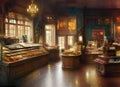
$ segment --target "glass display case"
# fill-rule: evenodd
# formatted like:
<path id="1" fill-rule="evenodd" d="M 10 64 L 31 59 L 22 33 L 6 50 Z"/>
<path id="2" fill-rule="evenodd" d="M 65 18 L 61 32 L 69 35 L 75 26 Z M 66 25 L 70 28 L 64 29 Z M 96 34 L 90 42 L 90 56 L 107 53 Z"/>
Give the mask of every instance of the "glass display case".
<path id="1" fill-rule="evenodd" d="M 85 51 L 83 57 L 84 55 L 83 60 L 85 63 L 94 63 L 94 59 L 97 57 L 99 56 L 97 55 L 102 55 L 103 53 L 104 52 L 100 49 L 98 49 L 97 45 L 97 41 L 88 41 L 88 43 L 85 49 Z"/>
<path id="2" fill-rule="evenodd" d="M 48 60 L 49 52 L 43 47 L 38 44 L 34 44 L 18 43 L 19 44 L 8 45 L 4 45 L 6 46 L 2 47 L 3 51 L 2 52 L 2 61 L 0 63 L 0 79 L 4 79 L 2 80 L 0 80 L 0 84 L 4 85 L 7 84 L 13 84 L 15 80 L 21 77 L 26 75 L 26 74 L 31 72 L 32 71 L 45 65 L 48 64 Z"/>
<path id="3" fill-rule="evenodd" d="M 18 43 L 19 44 L 8 45 L 4 46 L 3 49 L 3 62 L 11 63 L 19 61 L 30 58 L 38 56 L 43 55 L 48 53 L 49 52 L 42 47 L 41 48 L 39 44 L 32 44 Z"/>

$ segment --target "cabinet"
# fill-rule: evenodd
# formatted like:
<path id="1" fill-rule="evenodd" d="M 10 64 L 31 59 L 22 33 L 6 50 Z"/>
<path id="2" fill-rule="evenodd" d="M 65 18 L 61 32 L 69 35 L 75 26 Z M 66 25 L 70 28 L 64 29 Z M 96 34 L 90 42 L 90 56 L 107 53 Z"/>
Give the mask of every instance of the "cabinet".
<path id="1" fill-rule="evenodd" d="M 49 52 L 49 61 L 56 62 L 54 61 L 59 61 L 60 59 L 59 51 L 58 47 L 55 46 L 51 47 L 47 46 L 49 47 L 45 47 Z"/>
<path id="2" fill-rule="evenodd" d="M 48 53 L 47 50 L 46 50 L 42 47 L 41 47 L 37 44 L 30 44 L 32 45 L 28 44 L 15 44 L 11 45 L 6 45 L 3 49 L 3 55 L 2 53 L 3 57 L 3 62 L 10 63 L 12 63 L 24 60 L 28 59 L 42 55 L 44 55 Z"/>
<path id="3" fill-rule="evenodd" d="M 0 84 L 10 84 L 12 83 L 17 79 L 29 73 L 33 70 L 39 68 L 37 67 L 42 67 L 42 66 L 47 64 L 48 62 L 48 54 L 49 54 L 47 50 L 46 50 L 42 47 L 41 47 L 37 44 L 15 44 L 13 45 L 7 45 L 3 50 L 3 59 L 1 63 L 0 61 Z"/>
<path id="4" fill-rule="evenodd" d="M 114 76 L 119 75 L 120 71 L 120 57 L 116 56 L 112 57 L 100 57 L 95 59 L 96 64 L 96 68 L 98 72 L 99 71 L 101 75 L 106 76 Z"/>
<path id="5" fill-rule="evenodd" d="M 94 60 L 99 56 L 97 55 L 102 55 L 103 53 L 103 52 L 93 48 L 87 48 L 85 53 L 83 54 L 83 58 L 82 59 L 84 63 L 94 63 Z"/>
<path id="6" fill-rule="evenodd" d="M 62 65 L 63 69 L 76 69 L 80 67 L 80 59 L 81 55 L 67 55 L 63 54 L 62 57 Z"/>

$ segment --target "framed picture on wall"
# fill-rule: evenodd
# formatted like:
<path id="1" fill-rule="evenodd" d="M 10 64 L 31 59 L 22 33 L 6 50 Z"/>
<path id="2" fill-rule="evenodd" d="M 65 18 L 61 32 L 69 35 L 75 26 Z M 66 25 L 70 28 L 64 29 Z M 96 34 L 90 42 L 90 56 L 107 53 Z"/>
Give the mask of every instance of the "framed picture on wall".
<path id="1" fill-rule="evenodd" d="M 76 17 L 68 17 L 68 30 L 71 31 L 75 31 L 76 29 Z"/>
<path id="2" fill-rule="evenodd" d="M 64 18 L 60 18 L 57 22 L 57 30 L 61 30 L 59 31 L 63 30 L 66 30 L 67 26 L 67 19 L 63 17 Z"/>

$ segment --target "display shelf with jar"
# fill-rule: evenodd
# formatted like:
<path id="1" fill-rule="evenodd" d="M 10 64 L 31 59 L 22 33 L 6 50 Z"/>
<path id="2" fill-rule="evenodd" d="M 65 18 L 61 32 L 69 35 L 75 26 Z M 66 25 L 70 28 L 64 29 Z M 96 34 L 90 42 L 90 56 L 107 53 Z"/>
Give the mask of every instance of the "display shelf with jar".
<path id="1" fill-rule="evenodd" d="M 120 71 L 120 51 L 119 44 L 115 43 L 114 40 L 108 40 L 108 42 L 104 45 L 103 50 L 103 55 L 97 55 L 99 56 L 95 58 L 97 59 L 93 60 L 95 61 L 97 70 L 99 71 L 101 75 L 110 76 L 119 75 Z"/>
<path id="2" fill-rule="evenodd" d="M 43 66 L 47 64 L 48 64 L 48 58 L 49 52 L 43 47 L 37 45 L 39 44 L 25 44 L 26 46 L 23 45 L 18 43 L 19 44 L 8 45 L 3 47 L 2 50 L 3 50 L 2 53 L 2 61 L 0 63 L 0 70 L 1 68 L 0 78 L 1 80 L 2 77 L 3 78 L 2 82 L 0 79 L 0 81 L 0 83 L 4 85 L 5 84 L 10 84 L 18 78 L 19 78 L 25 75 L 33 70 Z"/>

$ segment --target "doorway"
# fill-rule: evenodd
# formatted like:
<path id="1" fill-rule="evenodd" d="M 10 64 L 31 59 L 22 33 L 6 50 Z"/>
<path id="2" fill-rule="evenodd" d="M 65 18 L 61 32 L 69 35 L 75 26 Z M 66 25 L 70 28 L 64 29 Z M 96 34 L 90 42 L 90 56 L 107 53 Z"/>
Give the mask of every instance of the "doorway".
<path id="1" fill-rule="evenodd" d="M 64 35 L 62 36 L 58 36 L 58 44 L 61 50 L 62 49 L 67 49 L 71 48 L 74 44 L 75 42 L 75 38 L 74 40 L 75 36 L 73 35 Z"/>
<path id="2" fill-rule="evenodd" d="M 65 43 L 66 45 L 65 40 L 65 36 L 58 36 L 58 43 L 59 49 L 65 49 Z"/>
<path id="3" fill-rule="evenodd" d="M 55 31 L 55 25 L 53 24 L 46 24 L 45 27 L 45 44 L 47 44 L 49 46 L 55 46 L 55 36 L 56 38 Z"/>

